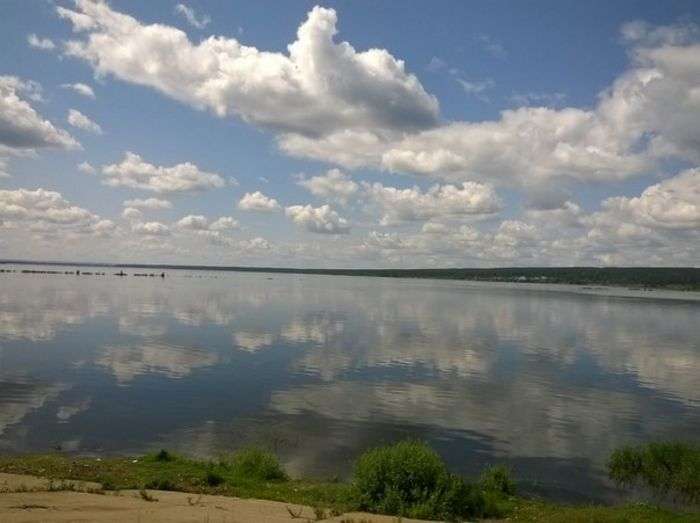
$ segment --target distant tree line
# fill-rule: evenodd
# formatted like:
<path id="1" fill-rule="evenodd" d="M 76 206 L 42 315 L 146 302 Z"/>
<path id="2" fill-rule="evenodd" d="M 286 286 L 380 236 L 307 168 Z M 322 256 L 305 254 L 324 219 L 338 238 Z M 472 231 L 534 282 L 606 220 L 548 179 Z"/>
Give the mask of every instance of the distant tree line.
<path id="1" fill-rule="evenodd" d="M 181 265 L 130 264 L 46 262 L 14 261 L 8 260 L 0 264 L 17 264 L 79 266 L 164 270 L 168 269 L 279 273 L 410 278 L 421 278 L 459 280 L 507 282 L 518 282 L 635 287 L 648 288 L 663 288 L 685 290 L 700 290 L 700 268 L 682 267 L 678 268 L 666 267 L 524 267 L 502 268 L 450 268 L 428 269 L 316 269 L 300 268 Z"/>

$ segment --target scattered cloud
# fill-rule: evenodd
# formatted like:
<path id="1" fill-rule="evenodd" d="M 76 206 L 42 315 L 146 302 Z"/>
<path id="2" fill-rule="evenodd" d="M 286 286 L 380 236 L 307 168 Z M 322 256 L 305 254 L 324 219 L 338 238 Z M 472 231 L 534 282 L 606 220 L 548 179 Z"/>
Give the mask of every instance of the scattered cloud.
<path id="1" fill-rule="evenodd" d="M 220 175 L 200 170 L 197 166 L 189 162 L 179 164 L 169 167 L 158 166 L 145 162 L 139 155 L 132 152 L 126 152 L 121 163 L 102 166 L 102 172 L 105 177 L 104 183 L 109 186 L 116 187 L 125 187 L 161 193 L 190 192 L 225 187 L 225 181 Z"/>
<path id="2" fill-rule="evenodd" d="M 143 216 L 142 211 L 136 208 L 132 207 L 126 207 L 122 212 L 122 217 L 127 220 L 132 221 L 137 220 L 141 220 Z"/>
<path id="3" fill-rule="evenodd" d="M 382 48 L 358 52 L 347 42 L 335 43 L 337 16 L 335 10 L 315 7 L 298 29 L 297 40 L 288 46 L 288 54 L 266 51 L 244 45 L 234 38 L 208 38 L 194 45 L 182 30 L 161 24 L 145 25 L 132 17 L 112 10 L 106 3 L 77 0 L 75 10 L 57 6 L 58 15 L 72 22 L 74 31 L 87 36 L 67 42 L 65 53 L 88 62 L 99 75 L 112 75 L 122 80 L 151 87 L 173 98 L 200 108 L 208 108 L 220 116 L 238 115 L 246 121 L 292 135 L 319 136 L 339 131 L 373 129 L 389 132 L 418 130 L 433 126 L 438 122 L 438 103 L 435 97 L 428 94 L 415 76 L 406 72 L 404 64 Z"/>
<path id="4" fill-rule="evenodd" d="M 21 154 L 22 151 L 29 151 L 40 148 L 49 148 L 76 149 L 80 148 L 80 144 L 66 131 L 55 127 L 51 122 L 42 118 L 25 98 L 35 98 L 39 87 L 36 83 L 21 80 L 13 76 L 0 76 L 0 148 L 10 153 Z"/>
<path id="5" fill-rule="evenodd" d="M 486 34 L 480 34 L 475 36 L 474 40 L 481 49 L 493 57 L 499 59 L 505 59 L 508 55 L 507 51 L 501 42 Z"/>
<path id="6" fill-rule="evenodd" d="M 132 225 L 132 231 L 138 235 L 147 236 L 168 236 L 171 234 L 170 230 L 167 226 L 162 223 L 153 221 L 155 222 L 137 222 Z"/>
<path id="7" fill-rule="evenodd" d="M 662 231 L 681 230 L 700 231 L 700 168 L 686 170 L 671 178 L 646 188 L 638 197 L 619 196 L 606 199 L 602 204 L 602 211 L 593 215 L 589 220 L 595 229 L 611 226 L 618 229 L 629 227 L 654 229 Z"/>
<path id="8" fill-rule="evenodd" d="M 52 40 L 48 38 L 39 38 L 36 34 L 32 33 L 28 35 L 27 40 L 30 46 L 37 49 L 48 51 L 54 50 L 56 46 Z"/>
<path id="9" fill-rule="evenodd" d="M 30 233 L 49 235 L 62 231 L 77 234 L 105 234 L 110 229 L 109 220 L 103 220 L 97 215 L 84 208 L 74 205 L 68 201 L 58 192 L 40 189 L 34 189 L 0 190 L 0 225 L 10 230 L 17 229 L 25 234 Z"/>
<path id="10" fill-rule="evenodd" d="M 461 78 L 455 78 L 458 83 L 466 93 L 473 96 L 482 101 L 488 102 L 489 98 L 484 93 L 484 92 L 493 88 L 495 84 L 492 79 L 479 80 L 475 81 L 471 81 Z"/>
<path id="11" fill-rule="evenodd" d="M 79 163 L 77 167 L 79 171 L 85 174 L 93 175 L 97 173 L 97 171 L 89 162 L 85 161 Z"/>
<path id="12" fill-rule="evenodd" d="M 352 180 L 349 175 L 337 169 L 331 169 L 324 174 L 308 178 L 302 178 L 297 183 L 308 190 L 312 194 L 317 197 L 329 199 L 337 201 L 343 204 L 347 203 L 349 199 L 357 193 L 359 189 L 359 185 Z"/>
<path id="13" fill-rule="evenodd" d="M 171 209 L 173 207 L 171 202 L 169 200 L 154 198 L 148 198 L 146 199 L 132 199 L 124 201 L 123 204 L 124 207 L 130 207 L 142 209 L 155 210 Z"/>
<path id="14" fill-rule="evenodd" d="M 223 216 L 214 221 L 209 225 L 209 229 L 213 231 L 222 231 L 236 229 L 239 227 L 238 221 L 231 217 Z"/>
<path id="15" fill-rule="evenodd" d="M 442 59 L 438 57 L 433 56 L 426 67 L 427 71 L 434 73 L 439 72 L 447 68 L 448 64 Z"/>
<path id="16" fill-rule="evenodd" d="M 68 113 L 67 120 L 70 125 L 77 128 L 96 134 L 102 134 L 102 130 L 100 126 L 89 118 L 79 111 L 74 109 L 70 109 Z"/>
<path id="17" fill-rule="evenodd" d="M 8 160 L 4 158 L 0 157 L 0 179 L 4 179 L 12 177 L 11 176 L 8 171 Z"/>
<path id="18" fill-rule="evenodd" d="M 557 107 L 562 105 L 565 101 L 567 97 L 566 94 L 560 92 L 546 93 L 526 92 L 528 93 L 515 93 L 508 98 L 509 102 L 517 106 L 536 106 Z"/>
<path id="19" fill-rule="evenodd" d="M 94 99 L 96 98 L 94 91 L 91 86 L 83 83 L 67 83 L 60 86 L 66 89 L 70 89 L 83 96 Z"/>
<path id="20" fill-rule="evenodd" d="M 193 231 L 197 232 L 204 231 L 219 233 L 223 231 L 235 229 L 239 227 L 238 221 L 230 217 L 221 217 L 212 222 L 209 221 L 209 219 L 202 215 L 189 215 L 184 217 L 177 222 L 177 227 L 183 230 Z"/>
<path id="21" fill-rule="evenodd" d="M 203 29 L 211 22 L 211 18 L 207 15 L 203 15 L 200 17 L 198 17 L 193 9 L 184 4 L 180 3 L 175 6 L 175 12 L 184 16 L 188 23 L 192 26 L 198 29 Z"/>
<path id="22" fill-rule="evenodd" d="M 496 214 L 501 208 L 501 203 L 492 186 L 475 182 L 464 182 L 461 187 L 453 185 L 434 185 L 424 193 L 417 187 L 402 189 L 387 187 L 379 183 L 369 184 L 365 182 L 364 187 L 368 200 L 382 212 L 381 225 L 394 225 L 405 222 L 416 221 L 424 221 L 437 218 L 459 217 Z"/>
<path id="23" fill-rule="evenodd" d="M 325 205 L 315 208 L 310 205 L 293 205 L 285 208 L 285 213 L 296 224 L 303 227 L 308 231 L 313 233 L 328 234 L 346 234 L 350 232 L 350 227 L 346 219 L 339 216 L 329 205 Z"/>
<path id="24" fill-rule="evenodd" d="M 268 212 L 274 212 L 280 210 L 281 207 L 276 199 L 268 197 L 259 191 L 256 191 L 252 193 L 245 193 L 245 194 L 238 203 L 238 208 L 245 211 Z"/>
<path id="25" fill-rule="evenodd" d="M 208 221 L 206 217 L 202 215 L 188 215 L 177 222 L 177 225 L 179 228 L 191 230 L 208 230 L 209 225 Z"/>

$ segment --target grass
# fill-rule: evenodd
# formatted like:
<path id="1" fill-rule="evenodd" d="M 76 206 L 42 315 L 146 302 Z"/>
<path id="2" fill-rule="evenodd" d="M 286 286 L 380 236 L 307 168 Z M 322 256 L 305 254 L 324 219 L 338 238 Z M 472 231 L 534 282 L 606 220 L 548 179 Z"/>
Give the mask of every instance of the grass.
<path id="1" fill-rule="evenodd" d="M 531 500 L 516 503 L 508 517 L 509 521 L 526 522 L 537 522 L 544 521 L 552 523 L 694 523 L 700 522 L 700 514 L 681 514 L 647 504 L 637 504 L 617 506 L 566 506 Z"/>
<path id="2" fill-rule="evenodd" d="M 609 476 L 621 486 L 628 486 L 642 485 L 654 491 L 658 496 L 669 497 L 690 503 L 700 504 L 700 446 L 678 442 L 654 442 L 643 445 L 624 447 L 613 452 L 608 463 Z"/>
<path id="3" fill-rule="evenodd" d="M 336 482 L 280 479 L 260 479 L 277 475 L 265 460 L 260 458 L 260 452 L 255 449 L 253 458 L 246 456 L 235 458 L 236 455 L 215 461 L 196 460 L 168 453 L 168 459 L 163 459 L 161 453 L 148 455 L 138 458 L 96 458 L 71 457 L 55 454 L 8 456 L 0 456 L 0 472 L 34 475 L 56 480 L 77 480 L 101 483 L 106 490 L 168 490 L 190 492 L 197 494 L 215 494 L 280 501 L 296 505 L 316 506 L 346 510 L 353 508 L 349 495 L 348 485 Z M 250 463 L 261 463 L 260 469 L 256 469 Z"/>
<path id="4" fill-rule="evenodd" d="M 36 475 L 52 479 L 56 489 L 69 489 L 74 485 L 69 481 L 88 481 L 100 483 L 108 490 L 136 489 L 144 500 L 158 501 L 150 490 L 174 490 L 194 493 L 187 501 L 192 505 L 198 505 L 204 493 L 281 501 L 289 504 L 288 510 L 291 518 L 302 516 L 298 506 L 310 506 L 317 518 L 362 510 L 405 516 L 454 520 L 478 517 L 506 518 L 511 521 L 592 522 L 674 522 L 700 522 L 700 513 L 682 514 L 646 504 L 615 506 L 569 506 L 517 497 L 515 484 L 508 469 L 499 466 L 486 469 L 476 481 L 468 482 L 448 472 L 437 454 L 420 442 L 409 441 L 370 451 L 358 460 L 352 483 L 289 479 L 273 454 L 257 448 L 247 449 L 214 461 L 196 460 L 163 451 L 136 459 L 114 458 L 84 458 L 53 454 L 41 455 L 0 456 L 0 472 Z"/>

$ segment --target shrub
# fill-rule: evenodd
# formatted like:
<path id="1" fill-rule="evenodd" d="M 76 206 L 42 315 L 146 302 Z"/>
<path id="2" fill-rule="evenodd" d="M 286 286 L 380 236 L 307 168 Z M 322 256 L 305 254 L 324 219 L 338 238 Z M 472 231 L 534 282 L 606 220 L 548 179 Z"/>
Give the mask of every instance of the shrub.
<path id="1" fill-rule="evenodd" d="M 230 464 L 235 474 L 242 477 L 265 481 L 286 480 L 287 476 L 279 462 L 277 457 L 272 453 L 255 447 L 250 447 L 239 451 L 234 454 Z"/>
<path id="2" fill-rule="evenodd" d="M 386 514 L 424 518 L 441 518 L 451 520 L 464 517 L 481 515 L 483 507 L 483 500 L 479 491 L 460 478 L 448 473 L 446 466 L 437 453 L 425 444 L 417 441 L 403 441 L 390 446 L 382 447 L 371 450 L 362 455 L 356 463 L 353 482 L 353 490 L 362 509 Z"/>
<path id="3" fill-rule="evenodd" d="M 516 483 L 511 477 L 511 473 L 509 469 L 502 465 L 497 466 L 491 466 L 483 471 L 479 479 L 479 486 L 485 491 L 510 496 L 515 495 L 516 491 Z"/>
<path id="4" fill-rule="evenodd" d="M 155 460 L 158 461 L 165 462 L 170 461 L 174 458 L 173 457 L 167 450 L 163 449 L 161 449 L 155 456 Z"/>
<path id="5" fill-rule="evenodd" d="M 610 478 L 622 486 L 632 486 L 638 484 L 642 484 L 648 487 L 658 494 L 663 495 L 671 494 L 691 503 L 700 503 L 700 446 L 676 442 L 658 442 L 644 445 L 624 447 L 613 452 L 608 462 L 608 471 Z"/>
<path id="6" fill-rule="evenodd" d="M 145 489 L 158 490 L 169 491 L 173 491 L 177 490 L 175 485 L 169 478 L 165 477 L 158 478 L 154 478 L 147 482 L 144 486 Z"/>
<path id="7" fill-rule="evenodd" d="M 207 485 L 211 487 L 215 487 L 221 485 L 225 481 L 223 477 L 218 473 L 212 470 L 208 470 L 205 475 L 204 481 Z"/>

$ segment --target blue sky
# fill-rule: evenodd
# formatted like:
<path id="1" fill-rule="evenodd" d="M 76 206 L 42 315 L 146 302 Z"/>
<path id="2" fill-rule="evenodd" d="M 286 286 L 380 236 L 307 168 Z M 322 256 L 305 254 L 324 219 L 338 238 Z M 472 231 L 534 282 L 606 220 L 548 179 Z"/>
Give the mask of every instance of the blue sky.
<path id="1" fill-rule="evenodd" d="M 419 2 L 302 2 L 42 1 L 5 1 L 0 26 L 0 173 L 0 251 L 5 258 L 351 267 L 563 265 L 698 265 L 700 220 L 700 125 L 700 4 L 687 2 Z"/>

